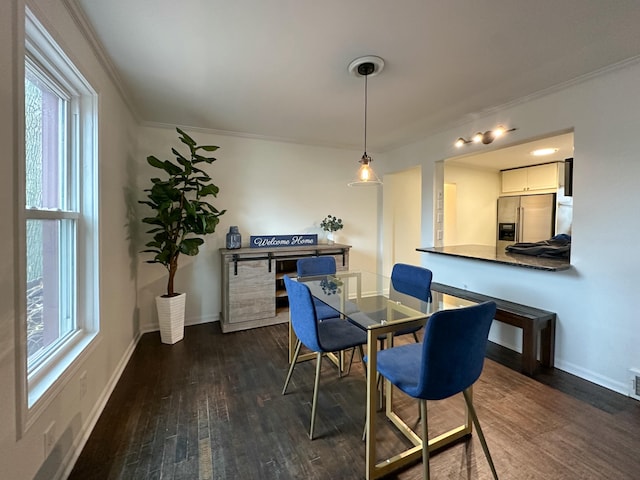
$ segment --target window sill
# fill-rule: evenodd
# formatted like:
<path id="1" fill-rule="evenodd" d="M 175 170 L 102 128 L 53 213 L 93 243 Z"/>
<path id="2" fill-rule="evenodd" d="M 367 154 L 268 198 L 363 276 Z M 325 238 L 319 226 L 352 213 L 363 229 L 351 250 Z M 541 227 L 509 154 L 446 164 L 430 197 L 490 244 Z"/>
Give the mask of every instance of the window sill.
<path id="1" fill-rule="evenodd" d="M 74 343 L 52 362 L 40 368 L 36 380 L 29 378 L 28 383 L 27 416 L 27 422 L 22 431 L 27 430 L 51 402 L 55 398 L 59 395 L 79 369 L 85 358 L 94 350 L 98 343 L 98 332 L 83 333 Z"/>

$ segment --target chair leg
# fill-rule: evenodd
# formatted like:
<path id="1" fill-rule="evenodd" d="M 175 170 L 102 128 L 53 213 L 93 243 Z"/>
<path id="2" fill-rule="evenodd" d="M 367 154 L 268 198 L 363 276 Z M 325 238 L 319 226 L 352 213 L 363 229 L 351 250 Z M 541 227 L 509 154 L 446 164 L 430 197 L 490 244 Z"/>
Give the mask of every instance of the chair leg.
<path id="1" fill-rule="evenodd" d="M 352 365 L 353 359 L 355 355 L 355 347 L 352 348 L 352 349 L 350 358 L 346 373 L 346 375 L 348 375 L 350 374 L 350 370 Z"/>
<path id="2" fill-rule="evenodd" d="M 363 371 L 366 379 L 367 373 L 367 366 L 365 362 L 364 361 L 364 350 L 362 345 L 359 345 L 358 348 L 360 356 L 361 363 L 363 367 Z"/>
<path id="3" fill-rule="evenodd" d="M 415 343 L 420 343 L 419 339 L 416 332 L 411 332 L 413 333 L 413 337 L 415 341 Z"/>
<path id="4" fill-rule="evenodd" d="M 422 427 L 422 445 L 423 467 L 423 476 L 424 480 L 430 480 L 429 457 L 428 434 L 427 404 L 426 400 L 419 400 L 420 410 L 420 414 L 422 421 L 421 423 Z"/>
<path id="5" fill-rule="evenodd" d="M 284 395 L 288 386 L 291 377 L 298 358 L 301 347 L 301 341 L 297 339 L 294 356 L 289 369 L 285 382 L 284 387 L 282 391 L 282 395 Z"/>
<path id="6" fill-rule="evenodd" d="M 313 436 L 315 421 L 318 392 L 322 358 L 323 354 L 321 352 L 317 352 L 317 356 L 316 375 L 315 377 L 314 388 L 312 405 L 311 422 L 309 436 L 310 439 L 313 440 Z"/>
<path id="7" fill-rule="evenodd" d="M 495 480 L 499 480 L 498 479 L 497 473 L 482 430 L 474 407 L 473 402 L 468 389 L 463 391 L 463 394 L 473 422 L 477 430 L 480 442 L 486 457 Z"/>

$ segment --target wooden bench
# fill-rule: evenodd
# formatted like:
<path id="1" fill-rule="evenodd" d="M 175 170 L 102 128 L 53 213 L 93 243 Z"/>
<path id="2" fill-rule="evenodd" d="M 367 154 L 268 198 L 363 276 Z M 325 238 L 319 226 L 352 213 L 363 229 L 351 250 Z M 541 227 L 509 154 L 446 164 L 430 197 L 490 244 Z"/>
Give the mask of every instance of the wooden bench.
<path id="1" fill-rule="evenodd" d="M 497 307 L 496 320 L 522 329 L 522 360 L 521 371 L 527 375 L 532 376 L 538 368 L 538 349 L 540 353 L 540 364 L 545 367 L 554 367 L 556 314 L 552 312 L 516 303 L 434 282 L 430 286 L 433 291 L 450 295 L 474 302 L 494 301 Z"/>

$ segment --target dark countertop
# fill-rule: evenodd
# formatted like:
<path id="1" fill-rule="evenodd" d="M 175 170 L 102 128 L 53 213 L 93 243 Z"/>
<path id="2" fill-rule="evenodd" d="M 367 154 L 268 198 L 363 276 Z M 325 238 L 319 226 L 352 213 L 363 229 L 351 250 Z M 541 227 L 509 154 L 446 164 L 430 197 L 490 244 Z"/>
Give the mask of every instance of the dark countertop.
<path id="1" fill-rule="evenodd" d="M 456 246 L 432 247 L 423 247 L 415 249 L 422 252 L 446 255 L 510 265 L 527 268 L 550 271 L 560 271 L 569 269 L 571 266 L 569 259 L 558 259 L 508 253 L 504 251 L 498 251 L 495 247 L 479 245 L 460 245 Z"/>

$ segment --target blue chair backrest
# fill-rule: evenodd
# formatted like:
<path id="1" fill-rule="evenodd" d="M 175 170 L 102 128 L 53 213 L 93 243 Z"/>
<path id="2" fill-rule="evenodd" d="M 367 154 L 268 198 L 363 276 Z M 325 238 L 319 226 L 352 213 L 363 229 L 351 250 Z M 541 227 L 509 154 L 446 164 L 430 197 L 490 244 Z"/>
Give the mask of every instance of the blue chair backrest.
<path id="1" fill-rule="evenodd" d="M 330 275 L 336 273 L 336 264 L 334 256 L 321 256 L 319 257 L 314 257 L 302 258 L 297 260 L 297 276 L 301 277 L 323 275 Z"/>
<path id="2" fill-rule="evenodd" d="M 424 301 L 429 301 L 431 298 L 431 290 L 432 274 L 431 270 L 423 267 L 398 263 L 393 266 L 391 277 L 392 286 L 397 291 L 404 294 L 409 295 Z"/>
<path id="3" fill-rule="evenodd" d="M 285 275 L 284 280 L 289 302 L 290 319 L 295 333 L 299 340 L 308 348 L 313 351 L 323 351 L 319 341 L 318 328 L 315 308 L 313 302 L 313 298 L 308 287 L 302 283 L 297 282 Z"/>
<path id="4" fill-rule="evenodd" d="M 428 400 L 437 400 L 447 398 L 468 388 L 478 379 L 482 371 L 490 327 L 496 312 L 496 304 L 491 301 L 468 307 L 438 311 L 429 318 L 425 327 L 422 356 L 421 374 L 416 397 Z"/>

